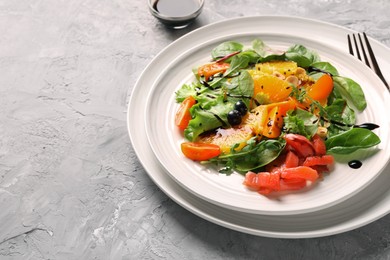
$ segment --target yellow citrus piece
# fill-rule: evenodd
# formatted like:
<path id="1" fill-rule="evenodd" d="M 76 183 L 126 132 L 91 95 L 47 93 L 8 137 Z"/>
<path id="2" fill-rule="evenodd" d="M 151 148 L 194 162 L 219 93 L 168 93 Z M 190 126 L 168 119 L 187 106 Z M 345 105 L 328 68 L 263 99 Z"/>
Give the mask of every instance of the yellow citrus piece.
<path id="1" fill-rule="evenodd" d="M 269 138 L 276 138 L 280 135 L 281 131 L 281 128 L 283 124 L 283 119 L 281 115 L 279 115 L 279 108 L 278 106 L 274 106 L 268 114 L 268 120 L 264 127 L 263 134 L 265 136 Z"/>
<path id="2" fill-rule="evenodd" d="M 297 70 L 298 67 L 296 63 L 292 61 L 269 61 L 271 62 L 260 63 L 256 64 L 256 70 L 260 71 L 263 73 L 271 75 L 275 75 L 277 73 L 284 76 L 285 77 L 296 74 Z"/>
<path id="3" fill-rule="evenodd" d="M 219 128 L 216 132 L 210 133 L 200 136 L 198 142 L 215 144 L 220 147 L 222 153 L 226 154 L 230 153 L 231 147 L 238 143 L 238 145 L 235 150 L 238 151 L 242 149 L 246 144 L 249 139 L 254 136 L 251 128 L 247 125 L 243 125 L 239 127 L 230 128 L 226 129 Z"/>
<path id="4" fill-rule="evenodd" d="M 243 123 L 251 127 L 252 131 L 260 138 L 263 136 L 270 138 L 275 138 L 280 135 L 280 131 L 283 125 L 283 118 L 287 113 L 288 111 L 297 108 L 295 103 L 290 97 L 288 100 L 280 102 L 270 104 L 266 105 L 261 105 L 251 110 L 251 111 L 244 119 Z"/>
<path id="5" fill-rule="evenodd" d="M 260 104 L 266 104 L 284 101 L 288 98 L 292 90 L 292 88 L 289 83 L 279 78 L 272 75 L 265 74 L 259 73 L 253 73 L 252 75 L 254 82 L 254 99 Z"/>
<path id="6" fill-rule="evenodd" d="M 267 106 L 260 105 L 254 109 L 244 117 L 243 122 L 243 124 L 249 126 L 252 130 L 254 134 L 261 138 L 263 131 L 264 126 L 267 119 L 268 114 L 268 110 Z"/>

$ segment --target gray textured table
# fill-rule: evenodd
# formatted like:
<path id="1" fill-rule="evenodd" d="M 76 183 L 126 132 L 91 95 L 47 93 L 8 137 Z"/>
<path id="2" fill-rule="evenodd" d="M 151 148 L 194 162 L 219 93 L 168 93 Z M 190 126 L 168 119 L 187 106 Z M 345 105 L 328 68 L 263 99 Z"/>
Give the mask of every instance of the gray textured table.
<path id="1" fill-rule="evenodd" d="M 341 234 L 323 238 L 290 240 L 258 237 L 230 230 L 207 221 L 189 212 L 168 198 L 150 179 L 136 157 L 129 139 L 126 123 L 126 110 L 132 88 L 139 75 L 156 54 L 174 40 L 198 27 L 227 18 L 254 15 L 291 15 L 318 19 L 361 31 L 367 31 L 370 35 L 390 47 L 390 1 L 292 0 L 264 1 L 252 0 L 238 1 L 206 0 L 205 9 L 197 21 L 188 28 L 176 31 L 168 30 L 149 14 L 145 1 L 125 0 L 100 1 L 96 0 L 39 1 L 27 0 L 10 1 L 0 0 L 0 100 L 1 137 L 0 142 L 0 259 L 7 259 L 390 259 L 390 215 L 364 227 Z"/>

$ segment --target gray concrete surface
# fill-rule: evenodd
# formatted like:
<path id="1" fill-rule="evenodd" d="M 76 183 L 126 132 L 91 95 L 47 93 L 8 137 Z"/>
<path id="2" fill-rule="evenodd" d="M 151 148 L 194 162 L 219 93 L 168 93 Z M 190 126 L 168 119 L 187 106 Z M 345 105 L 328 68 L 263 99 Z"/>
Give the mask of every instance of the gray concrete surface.
<path id="1" fill-rule="evenodd" d="M 191 30 L 210 23 L 234 17 L 254 15 L 291 15 L 318 19 L 365 32 L 390 47 L 390 1 L 338 0 L 272 0 L 268 1 L 250 0 L 236 1 L 206 0 L 205 9 L 197 21 L 186 29 L 175 31 L 168 30 L 149 14 L 145 1 L 131 0 L 0 0 L 0 207 L 0 259 L 390 259 L 390 215 L 359 229 L 324 238 L 290 240 L 258 237 L 230 230 L 211 223 L 185 210 L 170 199 L 151 181 L 135 155 L 127 133 L 126 110 L 132 88 L 139 75 L 156 54 L 170 43 Z"/>

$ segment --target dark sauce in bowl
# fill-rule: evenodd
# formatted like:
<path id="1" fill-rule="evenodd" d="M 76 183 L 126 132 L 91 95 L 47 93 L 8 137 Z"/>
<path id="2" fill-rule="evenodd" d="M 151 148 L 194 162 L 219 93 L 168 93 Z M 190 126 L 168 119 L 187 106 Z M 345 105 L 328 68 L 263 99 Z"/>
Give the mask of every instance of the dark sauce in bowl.
<path id="1" fill-rule="evenodd" d="M 190 15 L 194 13 L 199 9 L 200 5 L 199 1 L 195 0 L 158 0 L 154 3 L 153 7 L 156 11 L 163 15 L 170 17 L 181 17 Z"/>
<path id="2" fill-rule="evenodd" d="M 150 6 L 152 14 L 164 24 L 172 28 L 179 29 L 185 27 L 195 20 L 197 16 L 201 13 L 202 7 L 203 9 L 204 0 L 150 0 Z"/>

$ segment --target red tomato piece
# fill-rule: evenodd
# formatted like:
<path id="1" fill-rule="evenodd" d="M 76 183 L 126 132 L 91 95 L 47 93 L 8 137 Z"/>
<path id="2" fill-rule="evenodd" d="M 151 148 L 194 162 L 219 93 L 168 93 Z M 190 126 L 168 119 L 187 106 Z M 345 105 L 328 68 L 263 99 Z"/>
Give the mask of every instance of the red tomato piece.
<path id="1" fill-rule="evenodd" d="M 309 166 L 314 169 L 320 174 L 329 172 L 329 169 L 327 165 L 317 165 L 313 166 Z"/>
<path id="2" fill-rule="evenodd" d="M 206 81 L 212 76 L 216 74 L 221 72 L 225 72 L 230 66 L 230 64 L 229 63 L 221 62 L 216 62 L 212 63 L 206 64 L 198 68 L 198 75 L 200 76 L 204 76 L 206 80 Z"/>
<path id="3" fill-rule="evenodd" d="M 187 142 L 185 142 L 181 144 L 181 149 L 183 154 L 188 158 L 195 161 L 204 161 L 220 155 L 221 153 L 220 147 L 218 145 L 205 143 Z"/>
<path id="4" fill-rule="evenodd" d="M 313 147 L 316 155 L 325 155 L 326 153 L 326 146 L 324 140 L 317 134 L 313 136 L 312 141 Z"/>
<path id="5" fill-rule="evenodd" d="M 254 189 L 258 190 L 261 187 L 259 187 L 257 174 L 253 172 L 248 172 L 245 174 L 245 178 L 243 184 L 248 187 Z"/>
<path id="6" fill-rule="evenodd" d="M 334 157 L 331 155 L 324 155 L 322 156 L 311 156 L 306 158 L 303 164 L 303 166 L 309 166 L 326 165 L 330 165 L 334 163 Z"/>
<path id="7" fill-rule="evenodd" d="M 289 133 L 284 136 L 287 139 L 297 141 L 304 143 L 307 143 L 309 146 L 311 143 L 305 136 L 297 134 L 296 134 Z"/>
<path id="8" fill-rule="evenodd" d="M 317 171 L 307 166 L 297 166 L 299 167 L 289 168 L 285 168 L 281 173 L 281 178 L 284 179 L 302 179 L 306 180 L 313 181 L 317 180 L 319 176 Z"/>
<path id="9" fill-rule="evenodd" d="M 190 112 L 190 108 L 194 105 L 196 104 L 196 100 L 191 96 L 189 96 L 181 103 L 179 108 L 175 116 L 175 125 L 179 127 L 179 129 L 183 130 L 186 129 L 189 123 L 189 122 L 192 118 Z"/>
<path id="10" fill-rule="evenodd" d="M 250 188 L 254 189 L 258 191 L 262 194 L 267 194 L 272 191 L 279 191 L 280 189 L 280 176 L 279 172 L 275 172 L 271 173 L 267 172 L 261 172 L 257 173 L 249 172 L 245 175 L 244 185 L 245 185 Z"/>
<path id="11" fill-rule="evenodd" d="M 260 188 L 258 191 L 259 194 L 266 195 L 270 194 L 272 191 L 271 189 L 265 188 Z"/>
<path id="12" fill-rule="evenodd" d="M 281 191 L 294 190 L 299 190 L 305 187 L 306 187 L 307 183 L 306 180 L 302 179 L 281 179 L 280 184 L 280 189 Z"/>
<path id="13" fill-rule="evenodd" d="M 286 154 L 285 167 L 290 168 L 297 167 L 299 164 L 299 159 L 297 155 L 292 151 L 288 151 L 287 156 Z"/>
<path id="14" fill-rule="evenodd" d="M 271 173 L 270 172 L 269 188 L 273 190 L 274 191 L 279 191 L 280 189 L 280 172 L 276 171 L 275 171 Z"/>
<path id="15" fill-rule="evenodd" d="M 314 155 L 314 149 L 312 143 L 305 137 L 301 135 L 295 134 L 287 134 L 283 137 L 286 141 L 288 146 L 292 147 L 295 152 L 301 157 L 306 157 Z"/>

